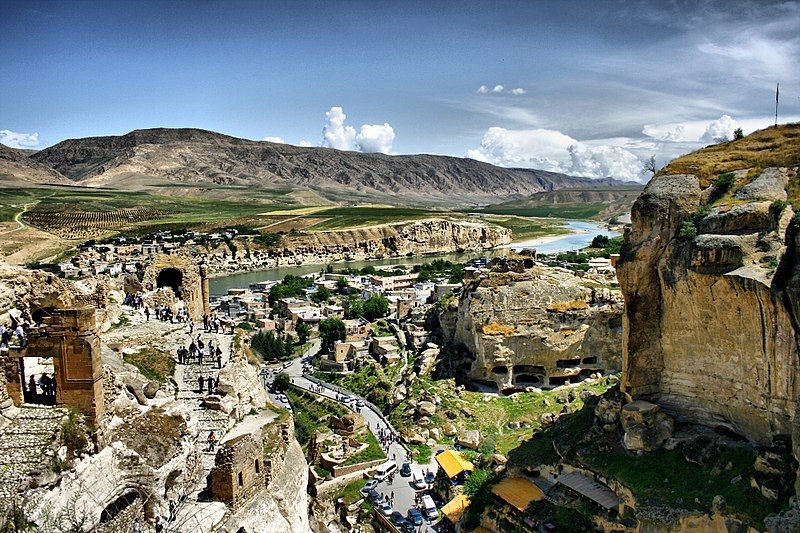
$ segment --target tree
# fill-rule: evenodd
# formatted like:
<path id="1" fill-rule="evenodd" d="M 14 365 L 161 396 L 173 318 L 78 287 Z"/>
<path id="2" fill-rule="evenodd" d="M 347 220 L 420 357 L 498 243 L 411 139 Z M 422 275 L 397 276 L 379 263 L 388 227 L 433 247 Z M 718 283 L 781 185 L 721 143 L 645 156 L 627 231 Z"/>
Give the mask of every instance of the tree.
<path id="1" fill-rule="evenodd" d="M 305 323 L 301 322 L 296 326 L 295 330 L 298 335 L 300 345 L 302 345 L 306 343 L 311 334 L 311 327 Z"/>
<path id="2" fill-rule="evenodd" d="M 371 321 L 383 317 L 387 315 L 389 307 L 389 302 L 387 298 L 382 295 L 374 295 L 364 302 L 364 311 L 363 315 L 366 319 Z"/>
<path id="3" fill-rule="evenodd" d="M 349 319 L 352 319 L 364 316 L 364 301 L 359 297 L 355 295 L 351 295 L 344 303 L 345 316 Z"/>
<path id="4" fill-rule="evenodd" d="M 651 155 L 650 157 L 644 164 L 643 170 L 650 173 L 654 176 L 657 171 L 657 168 L 655 155 Z"/>
<path id="5" fill-rule="evenodd" d="M 603 248 L 609 243 L 609 238 L 605 235 L 598 235 L 593 238 L 591 245 L 592 248 Z"/>
<path id="6" fill-rule="evenodd" d="M 733 140 L 739 140 L 744 138 L 745 136 L 741 127 L 734 129 L 733 136 Z"/>
<path id="7" fill-rule="evenodd" d="M 288 374 L 284 372 L 279 372 L 276 376 L 273 382 L 273 386 L 275 390 L 282 392 L 287 390 L 291 384 L 291 379 Z"/>
<path id="8" fill-rule="evenodd" d="M 318 327 L 321 340 L 324 348 L 331 351 L 336 341 L 344 341 L 346 338 L 346 326 L 342 320 L 333 318 L 321 320 Z"/>
<path id="9" fill-rule="evenodd" d="M 284 339 L 272 331 L 262 331 L 255 334 L 251 340 L 251 347 L 256 354 L 264 361 L 278 361 L 287 359 L 291 357 L 293 352 L 291 342 Z"/>
<path id="10" fill-rule="evenodd" d="M 328 288 L 323 286 L 319 286 L 316 291 L 312 293 L 310 297 L 313 302 L 320 303 L 326 301 L 332 296 L 331 292 Z"/>
<path id="11" fill-rule="evenodd" d="M 336 285 L 337 290 L 340 294 L 344 294 L 349 286 L 349 282 L 346 278 L 342 277 L 337 280 Z"/>

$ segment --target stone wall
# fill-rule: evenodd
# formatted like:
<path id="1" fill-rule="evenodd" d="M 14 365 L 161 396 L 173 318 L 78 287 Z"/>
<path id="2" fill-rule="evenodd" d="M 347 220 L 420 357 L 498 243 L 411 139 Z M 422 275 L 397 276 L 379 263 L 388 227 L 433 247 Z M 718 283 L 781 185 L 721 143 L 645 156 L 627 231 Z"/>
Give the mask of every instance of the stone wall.
<path id="1" fill-rule="evenodd" d="M 635 398 L 655 402 L 677 417 L 713 426 L 724 426 L 757 442 L 769 444 L 775 435 L 789 435 L 800 393 L 798 337 L 798 311 L 800 307 L 800 263 L 798 233 L 790 229 L 791 206 L 780 212 L 772 210 L 770 202 L 745 196 L 734 207 L 714 206 L 707 214 L 696 214 L 710 192 L 692 175 L 663 175 L 651 180 L 633 207 L 631 229 L 627 231 L 617 271 L 625 298 L 624 372 L 623 389 Z M 693 219 L 698 236 L 680 236 L 681 224 Z M 739 172 L 737 186 L 747 179 L 747 172 Z M 770 192 L 786 198 L 783 188 Z"/>

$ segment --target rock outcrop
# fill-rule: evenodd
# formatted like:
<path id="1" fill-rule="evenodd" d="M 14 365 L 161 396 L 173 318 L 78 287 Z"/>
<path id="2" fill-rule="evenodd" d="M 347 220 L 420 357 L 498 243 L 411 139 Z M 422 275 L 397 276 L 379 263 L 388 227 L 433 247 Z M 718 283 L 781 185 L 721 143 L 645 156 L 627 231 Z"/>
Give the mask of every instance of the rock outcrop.
<path id="1" fill-rule="evenodd" d="M 307 233 L 284 238 L 280 249 L 276 250 L 277 255 L 290 256 L 304 262 L 305 256 L 328 256 L 342 260 L 355 260 L 412 255 L 427 253 L 444 253 L 488 249 L 511 242 L 511 231 L 505 228 L 487 224 L 439 219 L 427 219 L 413 222 L 346 230 Z"/>
<path id="2" fill-rule="evenodd" d="M 658 405 L 639 400 L 627 404 L 622 408 L 620 418 L 624 432 L 623 441 L 625 448 L 631 451 L 652 451 L 657 449 L 672 435 L 673 423 L 672 418 L 665 414 Z"/>
<path id="3" fill-rule="evenodd" d="M 459 300 L 453 342 L 464 347 L 470 355 L 461 368 L 471 379 L 496 386 L 501 390 L 523 390 L 527 387 L 550 387 L 586 378 L 592 374 L 619 370 L 621 363 L 622 303 L 620 293 L 607 289 L 590 287 L 572 272 L 563 269 L 535 266 L 510 269 L 498 267 L 467 283 Z M 445 316 L 439 323 L 448 324 L 453 322 Z M 445 340 L 449 340 L 450 332 L 444 331 Z"/>
<path id="4" fill-rule="evenodd" d="M 618 275 L 625 299 L 623 389 L 635 398 L 654 402 L 679 418 L 712 426 L 724 426 L 755 441 L 768 445 L 776 435 L 789 435 L 800 392 L 798 346 L 800 299 L 800 266 L 796 225 L 792 224 L 793 208 L 779 201 L 787 197 L 783 188 L 796 169 L 778 168 L 758 172 L 736 171 L 732 201 L 711 203 L 714 186 L 702 188 L 697 176 L 686 174 L 660 175 L 652 179 L 634 205 L 631 228 L 627 231 L 618 266 Z"/>

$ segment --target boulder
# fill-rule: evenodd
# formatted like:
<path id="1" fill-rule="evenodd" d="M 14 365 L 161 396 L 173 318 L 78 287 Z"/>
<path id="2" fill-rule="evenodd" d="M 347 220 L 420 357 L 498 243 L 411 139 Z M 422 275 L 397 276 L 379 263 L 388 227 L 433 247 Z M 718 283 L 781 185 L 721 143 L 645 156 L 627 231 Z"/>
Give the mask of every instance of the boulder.
<path id="1" fill-rule="evenodd" d="M 542 427 L 548 427 L 553 425 L 557 419 L 557 415 L 550 413 L 544 413 L 539 416 L 539 421 Z"/>
<path id="2" fill-rule="evenodd" d="M 154 381 L 150 381 L 143 387 L 143 392 L 146 398 L 150 399 L 154 399 L 160 387 L 158 383 Z"/>
<path id="3" fill-rule="evenodd" d="M 456 435 L 457 433 L 457 429 L 455 425 L 453 423 L 449 422 L 445 422 L 442 426 L 442 430 L 445 436 L 449 436 L 451 437 Z"/>
<path id="4" fill-rule="evenodd" d="M 507 459 L 504 455 L 497 453 L 492 456 L 494 462 L 500 465 L 504 465 L 506 464 L 508 460 Z"/>
<path id="5" fill-rule="evenodd" d="M 479 430 L 463 430 L 459 436 L 458 441 L 461 446 L 466 447 L 473 449 L 477 449 L 480 445 L 481 441 Z"/>
<path id="6" fill-rule="evenodd" d="M 434 403 L 429 401 L 423 401 L 418 404 L 417 410 L 420 414 L 424 416 L 433 416 L 436 412 L 436 407 Z"/>
<path id="7" fill-rule="evenodd" d="M 624 432 L 623 441 L 625 448 L 631 451 L 652 451 L 657 449 L 672 435 L 673 425 L 673 419 L 661 410 L 658 405 L 640 400 L 636 400 L 624 406 L 621 412 L 621 421 Z"/>

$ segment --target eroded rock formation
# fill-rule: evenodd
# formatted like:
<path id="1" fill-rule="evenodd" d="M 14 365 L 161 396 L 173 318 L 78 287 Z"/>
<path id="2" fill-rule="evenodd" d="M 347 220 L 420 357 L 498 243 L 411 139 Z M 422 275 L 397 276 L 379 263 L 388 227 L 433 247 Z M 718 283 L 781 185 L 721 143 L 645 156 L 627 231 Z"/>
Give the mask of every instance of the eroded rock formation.
<path id="1" fill-rule="evenodd" d="M 501 390 L 517 390 L 529 387 L 557 386 L 568 381 L 578 381 L 594 373 L 619 370 L 621 362 L 622 300 L 617 291 L 591 287 L 569 270 L 532 265 L 526 268 L 508 269 L 496 267 L 494 271 L 484 274 L 467 284 L 459 300 L 454 331 L 448 332 L 445 327 L 454 321 L 445 315 L 440 322 L 445 328 L 445 340 L 451 336 L 455 345 L 463 345 L 472 356 L 462 368 L 471 379 L 497 386 Z"/>
<path id="2" fill-rule="evenodd" d="M 782 168 L 753 173 L 744 170 L 735 173 L 733 202 L 709 203 L 714 186 L 703 188 L 696 176 L 682 174 L 657 176 L 649 183 L 633 207 L 631 229 L 627 232 L 617 271 L 625 298 L 624 375 L 623 388 L 634 397 L 654 402 L 680 418 L 713 426 L 724 426 L 760 443 L 769 444 L 776 435 L 789 434 L 800 392 L 798 353 L 798 311 L 800 307 L 800 262 L 798 258 L 798 238 L 791 206 L 787 206 L 784 187 L 797 170 Z"/>

